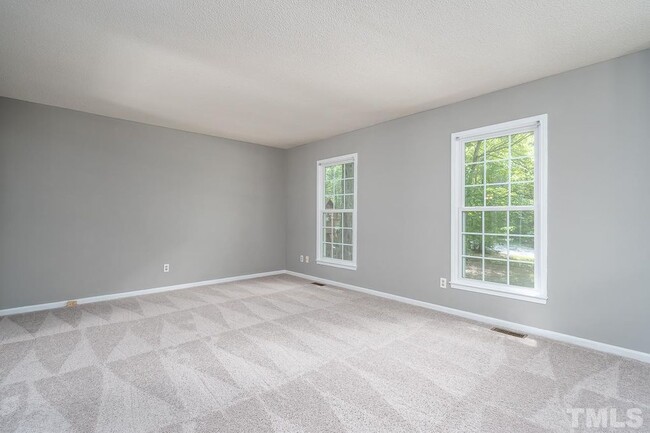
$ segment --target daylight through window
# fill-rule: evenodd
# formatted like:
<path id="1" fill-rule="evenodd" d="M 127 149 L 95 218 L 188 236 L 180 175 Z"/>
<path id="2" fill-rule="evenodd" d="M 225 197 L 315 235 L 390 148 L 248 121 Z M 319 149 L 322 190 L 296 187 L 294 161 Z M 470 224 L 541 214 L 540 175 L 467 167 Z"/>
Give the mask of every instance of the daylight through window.
<path id="1" fill-rule="evenodd" d="M 452 287 L 510 295 L 519 299 L 542 300 L 546 299 L 545 272 L 545 166 L 546 115 L 459 133 L 452 136 L 453 170 L 453 180 Z"/>
<path id="2" fill-rule="evenodd" d="M 317 263 L 352 269 L 356 269 L 356 206 L 357 154 L 318 161 L 318 231 L 317 235 L 319 248 L 317 259 Z"/>

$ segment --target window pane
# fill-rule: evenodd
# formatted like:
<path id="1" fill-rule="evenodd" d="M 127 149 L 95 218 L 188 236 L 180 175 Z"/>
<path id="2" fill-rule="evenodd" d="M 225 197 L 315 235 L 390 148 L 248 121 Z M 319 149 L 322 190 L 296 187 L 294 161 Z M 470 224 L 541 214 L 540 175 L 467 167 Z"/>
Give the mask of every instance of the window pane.
<path id="1" fill-rule="evenodd" d="M 337 243 L 341 243 L 342 241 L 342 229 L 334 229 L 334 233 L 333 242 Z"/>
<path id="2" fill-rule="evenodd" d="M 511 234 L 517 234 L 534 235 L 534 211 L 511 211 L 510 214 L 510 226 L 509 226 Z"/>
<path id="3" fill-rule="evenodd" d="M 353 209 L 354 207 L 354 196 L 352 195 L 346 195 L 345 198 L 345 209 Z"/>
<path id="4" fill-rule="evenodd" d="M 508 205 L 508 186 L 507 185 L 503 186 L 486 186 L 486 206 L 503 206 Z"/>
<path id="5" fill-rule="evenodd" d="M 354 180 L 350 179 L 345 181 L 345 190 L 344 192 L 349 194 L 354 193 Z"/>
<path id="6" fill-rule="evenodd" d="M 333 182 L 332 180 L 333 188 L 333 194 L 342 194 L 343 192 L 343 182 L 345 181 L 339 180 L 334 180 Z"/>
<path id="7" fill-rule="evenodd" d="M 509 165 L 507 159 L 506 161 L 486 162 L 486 183 L 504 183 L 508 182 L 508 175 Z"/>
<path id="8" fill-rule="evenodd" d="M 478 187 L 465 187 L 465 206 L 483 206 L 484 204 L 483 197 L 484 199 L 484 190 L 483 186 Z"/>
<path id="9" fill-rule="evenodd" d="M 325 181 L 325 195 L 333 195 L 334 193 L 334 185 L 333 181 L 329 180 Z"/>
<path id="10" fill-rule="evenodd" d="M 492 234 L 507 234 L 507 211 L 485 211 L 485 233 Z"/>
<path id="11" fill-rule="evenodd" d="M 325 228 L 323 231 L 323 241 L 329 243 L 333 242 L 333 229 L 331 228 Z"/>
<path id="12" fill-rule="evenodd" d="M 323 227 L 332 227 L 333 220 L 332 219 L 332 215 L 329 213 L 323 213 L 322 218 L 323 216 Z"/>
<path id="13" fill-rule="evenodd" d="M 465 185 L 476 185 L 483 184 L 484 176 L 484 164 L 469 164 L 465 166 Z"/>
<path id="14" fill-rule="evenodd" d="M 352 163 L 348 163 L 346 164 L 345 165 L 345 177 L 348 178 L 354 178 L 354 164 Z"/>
<path id="15" fill-rule="evenodd" d="M 495 260 L 485 259 L 485 281 L 493 282 L 496 283 L 507 284 L 507 262 Z"/>
<path id="16" fill-rule="evenodd" d="M 353 259 L 353 247 L 349 245 L 344 245 L 343 248 L 343 260 L 352 261 Z"/>
<path id="17" fill-rule="evenodd" d="M 533 132 L 528 132 L 524 133 L 516 134 L 512 135 L 512 148 L 511 152 L 513 158 L 523 156 L 534 157 L 534 136 Z"/>
<path id="18" fill-rule="evenodd" d="M 485 256 L 490 257 L 506 259 L 508 250 L 507 237 L 505 236 L 497 236 L 485 235 Z"/>
<path id="19" fill-rule="evenodd" d="M 523 159 L 516 159 L 512 160 L 511 177 L 511 182 L 526 181 L 534 181 L 534 160 L 530 158 L 525 158 Z"/>
<path id="20" fill-rule="evenodd" d="M 337 213 L 333 214 L 334 218 L 334 227 L 338 228 L 342 227 L 342 220 L 343 214 L 339 212 L 340 213 Z"/>
<path id="21" fill-rule="evenodd" d="M 505 136 L 492 138 L 485 140 L 486 160 L 490 161 L 491 160 L 505 159 L 509 158 L 509 136 Z"/>
<path id="22" fill-rule="evenodd" d="M 344 209 L 344 196 L 342 195 L 338 195 L 334 197 L 334 203 L 335 209 Z"/>
<path id="23" fill-rule="evenodd" d="M 482 257 L 482 235 L 463 235 L 463 255 L 479 257 Z"/>
<path id="24" fill-rule="evenodd" d="M 333 244 L 333 251 L 332 255 L 334 259 L 342 259 L 342 245 L 338 244 Z"/>
<path id="25" fill-rule="evenodd" d="M 334 167 L 333 165 L 334 173 L 334 179 L 342 179 L 343 177 L 343 165 L 335 165 Z"/>
<path id="26" fill-rule="evenodd" d="M 344 229 L 343 232 L 343 243 L 346 244 L 352 244 L 353 237 L 352 234 L 352 230 L 350 229 Z"/>
<path id="27" fill-rule="evenodd" d="M 482 212 L 478 211 L 464 211 L 463 214 L 463 231 L 465 232 L 478 233 L 482 233 Z"/>
<path id="28" fill-rule="evenodd" d="M 323 246 L 323 257 L 330 258 L 332 257 L 332 244 L 328 243 L 324 243 Z"/>
<path id="29" fill-rule="evenodd" d="M 333 209 L 334 207 L 334 197 L 332 196 L 325 196 L 324 199 L 324 205 L 325 209 Z"/>
<path id="30" fill-rule="evenodd" d="M 478 141 L 468 142 L 465 143 L 465 162 L 467 163 L 478 162 L 483 161 L 484 157 L 484 143 L 483 139 Z"/>
<path id="31" fill-rule="evenodd" d="M 532 237 L 511 236 L 509 246 L 509 260 L 528 261 L 533 262 L 535 254 L 534 247 L 534 238 Z"/>
<path id="32" fill-rule="evenodd" d="M 326 181 L 330 181 L 334 179 L 335 175 L 334 170 L 334 166 L 327 166 L 329 167 L 325 167 L 325 177 Z"/>
<path id="33" fill-rule="evenodd" d="M 352 227 L 353 217 L 352 213 L 348 212 L 347 213 L 343 213 L 343 227 L 347 227 L 351 228 Z"/>
<path id="34" fill-rule="evenodd" d="M 529 182 L 531 183 L 513 184 L 511 186 L 511 205 L 534 205 L 534 182 Z"/>
<path id="35" fill-rule="evenodd" d="M 524 263 L 510 262 L 510 284 L 513 285 L 534 288 L 534 264 L 530 263 Z"/>
<path id="36" fill-rule="evenodd" d="M 463 278 L 478 280 L 482 280 L 482 259 L 468 258 L 463 258 Z"/>

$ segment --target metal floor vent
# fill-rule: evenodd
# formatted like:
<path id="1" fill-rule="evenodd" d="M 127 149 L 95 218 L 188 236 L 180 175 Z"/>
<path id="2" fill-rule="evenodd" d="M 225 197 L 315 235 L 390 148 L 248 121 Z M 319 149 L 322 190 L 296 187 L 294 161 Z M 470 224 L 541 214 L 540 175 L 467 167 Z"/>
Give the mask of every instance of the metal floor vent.
<path id="1" fill-rule="evenodd" d="M 507 335 L 519 338 L 526 338 L 528 334 L 524 334 L 509 330 L 497 327 L 494 327 L 490 330 L 497 332 Z"/>
<path id="2" fill-rule="evenodd" d="M 323 286 L 325 286 L 325 284 L 317 282 L 312 282 L 311 284 L 322 287 Z"/>

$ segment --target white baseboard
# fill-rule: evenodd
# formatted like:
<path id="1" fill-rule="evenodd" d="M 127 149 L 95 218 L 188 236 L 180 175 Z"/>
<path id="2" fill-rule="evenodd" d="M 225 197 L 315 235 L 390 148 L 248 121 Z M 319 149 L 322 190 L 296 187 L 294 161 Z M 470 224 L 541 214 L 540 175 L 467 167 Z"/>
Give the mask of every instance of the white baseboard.
<path id="1" fill-rule="evenodd" d="M 583 338 L 530 326 L 482 315 L 396 295 L 300 273 L 286 270 L 277 270 L 267 272 L 229 277 L 183 284 L 96 296 L 81 298 L 76 300 L 78 304 L 82 304 L 105 301 L 136 296 L 165 292 L 194 287 L 238 281 L 282 274 L 286 274 L 384 298 L 441 312 L 492 325 L 497 326 L 570 344 L 641 361 L 650 364 L 650 354 Z M 64 307 L 68 300 L 6 309 L 0 311 L 0 316 L 5 316 Z"/>
<path id="2" fill-rule="evenodd" d="M 183 284 L 153 288 L 111 294 L 94 296 L 76 299 L 78 304 L 82 304 L 98 302 L 130 297 L 158 293 L 201 286 L 231 282 L 276 275 L 285 274 L 285 270 L 274 271 L 236 276 Z M 68 301 L 67 300 L 48 303 L 19 307 L 0 310 L 0 316 L 4 316 L 59 308 L 64 307 Z"/>
<path id="3" fill-rule="evenodd" d="M 650 364 L 650 353 L 646 353 L 583 338 L 512 322 L 478 314 L 431 303 L 416 300 L 392 294 L 312 276 L 292 271 L 286 271 L 287 274 L 311 280 L 322 283 L 397 301 L 473 320 L 484 323 L 550 339 L 574 345 L 641 361 Z"/>

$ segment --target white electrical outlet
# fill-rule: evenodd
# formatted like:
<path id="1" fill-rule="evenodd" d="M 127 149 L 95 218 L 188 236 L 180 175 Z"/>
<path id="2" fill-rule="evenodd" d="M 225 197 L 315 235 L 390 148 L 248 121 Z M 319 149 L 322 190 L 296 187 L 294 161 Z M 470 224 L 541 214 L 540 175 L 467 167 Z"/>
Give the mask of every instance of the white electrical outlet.
<path id="1" fill-rule="evenodd" d="M 163 272 L 170 272 L 170 265 L 168 264 L 164 264 L 163 267 Z"/>
<path id="2" fill-rule="evenodd" d="M 300 255 L 299 258 L 299 259 L 301 263 L 304 262 L 304 255 Z"/>
<path id="3" fill-rule="evenodd" d="M 447 279 L 445 278 L 440 278 L 440 287 L 442 288 L 446 288 L 447 286 Z"/>
<path id="4" fill-rule="evenodd" d="M 310 260 L 309 256 L 306 256 L 305 258 L 305 262 L 308 263 L 310 262 Z"/>

